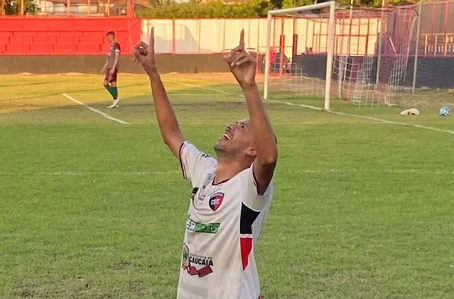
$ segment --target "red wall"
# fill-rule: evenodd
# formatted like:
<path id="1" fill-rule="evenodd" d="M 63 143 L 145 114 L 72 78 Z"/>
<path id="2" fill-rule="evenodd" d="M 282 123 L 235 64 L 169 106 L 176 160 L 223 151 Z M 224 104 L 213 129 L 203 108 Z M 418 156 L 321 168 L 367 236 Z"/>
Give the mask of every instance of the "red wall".
<path id="1" fill-rule="evenodd" d="M 117 40 L 121 45 L 123 53 L 131 53 L 133 46 L 141 39 L 141 24 L 139 19 L 117 18 L 56 18 L 8 17 L 0 17 L 0 55 L 107 55 L 108 45 L 104 35 L 111 30 L 116 32 Z"/>

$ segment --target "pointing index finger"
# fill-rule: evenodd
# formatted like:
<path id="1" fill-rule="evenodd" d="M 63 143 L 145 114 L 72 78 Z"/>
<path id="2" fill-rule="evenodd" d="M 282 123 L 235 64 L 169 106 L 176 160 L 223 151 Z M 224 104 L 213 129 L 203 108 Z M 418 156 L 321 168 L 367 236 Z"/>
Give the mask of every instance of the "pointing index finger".
<path id="1" fill-rule="evenodd" d="M 239 46 L 244 49 L 245 44 L 244 41 L 244 29 L 242 29 L 240 35 L 240 37 Z"/>
<path id="2" fill-rule="evenodd" d="M 151 53 L 155 54 L 154 53 L 154 27 L 152 27 L 150 31 L 150 38 L 149 45 Z"/>

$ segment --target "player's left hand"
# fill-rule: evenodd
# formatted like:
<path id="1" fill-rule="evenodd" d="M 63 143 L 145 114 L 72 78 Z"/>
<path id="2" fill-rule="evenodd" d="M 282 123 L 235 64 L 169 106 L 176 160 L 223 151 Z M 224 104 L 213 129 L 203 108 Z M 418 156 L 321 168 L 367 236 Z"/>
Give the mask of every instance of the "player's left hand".
<path id="1" fill-rule="evenodd" d="M 240 35 L 240 39 L 239 44 L 236 48 L 232 49 L 228 54 L 224 55 L 225 60 L 226 59 L 231 71 L 240 85 L 255 85 L 256 67 L 256 58 L 251 55 L 245 50 L 244 35 L 244 30 L 242 30 Z"/>
<path id="2" fill-rule="evenodd" d="M 156 62 L 155 58 L 154 39 L 154 28 L 151 28 L 150 34 L 150 38 L 149 45 L 141 41 L 136 46 L 133 51 L 134 57 L 134 61 L 142 65 L 147 74 L 150 75 L 153 73 L 157 72 Z"/>
<path id="3" fill-rule="evenodd" d="M 110 71 L 110 75 L 113 75 L 115 71 L 115 70 L 113 67 Z"/>

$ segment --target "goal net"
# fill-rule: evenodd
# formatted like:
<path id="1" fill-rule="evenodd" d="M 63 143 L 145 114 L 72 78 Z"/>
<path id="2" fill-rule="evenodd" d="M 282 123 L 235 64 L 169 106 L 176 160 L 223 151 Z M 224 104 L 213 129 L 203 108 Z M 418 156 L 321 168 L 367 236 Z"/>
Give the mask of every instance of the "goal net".
<path id="1" fill-rule="evenodd" d="M 362 105 L 399 105 L 406 86 L 406 77 L 413 32 L 417 15 L 413 8 L 394 10 L 354 10 L 337 8 L 333 1 L 308 6 L 270 11 L 268 17 L 268 32 L 265 64 L 264 97 L 270 100 L 299 99 L 309 105 L 330 109 L 333 99 L 340 99 Z"/>

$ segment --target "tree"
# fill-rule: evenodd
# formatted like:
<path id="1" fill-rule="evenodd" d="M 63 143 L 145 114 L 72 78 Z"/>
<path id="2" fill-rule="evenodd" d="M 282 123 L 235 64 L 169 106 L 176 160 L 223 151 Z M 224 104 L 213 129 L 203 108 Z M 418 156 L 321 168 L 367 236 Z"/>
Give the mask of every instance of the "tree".
<path id="1" fill-rule="evenodd" d="M 20 1 L 18 2 L 14 0 L 5 0 L 4 5 L 4 11 L 6 15 L 20 15 L 21 13 L 21 5 L 22 3 Z M 37 7 L 33 0 L 23 0 L 24 4 L 24 13 L 25 15 L 30 14 L 35 14 L 37 9 Z"/>
<path id="2" fill-rule="evenodd" d="M 176 3 L 172 0 L 148 0 L 160 3 L 152 8 L 146 8 L 136 11 L 136 16 L 148 18 L 159 18 L 163 19 L 184 18 L 247 18 L 266 17 L 269 9 L 274 9 L 287 8 L 301 6 L 330 1 L 333 0 L 250 0 L 250 2 L 239 4 L 233 4 L 227 5 L 219 1 L 201 3 L 197 0 L 192 0 L 186 3 Z M 363 7 L 367 6 L 374 7 L 381 7 L 382 0 L 354 0 L 354 7 Z M 386 0 L 386 2 L 394 5 L 406 0 Z M 336 0 L 341 4 L 349 6 L 351 0 Z"/>

